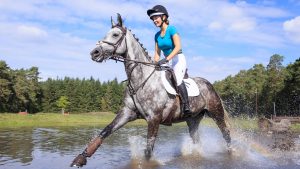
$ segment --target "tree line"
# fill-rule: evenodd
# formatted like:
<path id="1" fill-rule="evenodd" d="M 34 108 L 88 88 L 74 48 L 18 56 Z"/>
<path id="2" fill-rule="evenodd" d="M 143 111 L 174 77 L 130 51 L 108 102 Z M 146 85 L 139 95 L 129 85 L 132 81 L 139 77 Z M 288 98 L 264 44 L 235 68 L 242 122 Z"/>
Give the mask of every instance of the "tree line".
<path id="1" fill-rule="evenodd" d="M 39 73 L 37 67 L 32 67 L 28 69 L 19 69 L 13 70 L 4 61 L 0 61 L 0 112 L 13 112 L 28 111 L 29 113 L 44 112 L 60 112 L 62 108 L 67 112 L 77 113 L 82 112 L 109 111 L 116 112 L 122 105 L 122 101 L 126 84 L 118 82 L 117 78 L 111 81 L 101 82 L 92 78 L 86 79 L 72 78 L 66 77 L 62 79 L 54 79 L 50 78 L 45 81 L 40 81 Z"/>
<path id="2" fill-rule="evenodd" d="M 44 112 L 59 112 L 62 110 L 73 113 L 80 112 L 109 111 L 116 112 L 123 104 L 122 100 L 124 96 L 124 91 L 127 84 L 121 83 L 116 79 L 105 82 L 101 82 L 93 78 L 83 79 L 66 77 L 62 79 L 54 79 L 50 78 L 45 81 L 40 81 L 39 73 L 37 67 L 32 67 L 28 69 L 19 69 L 13 70 L 4 61 L 0 61 L 0 112 L 11 112 L 28 111 L 29 113 Z M 214 82 L 214 87 L 218 92 L 222 99 L 224 104 L 231 115 L 236 116 L 242 115 L 251 117 L 256 116 L 264 116 L 268 117 L 275 112 L 277 115 L 300 116 L 300 58 L 286 66 L 283 66 L 283 56 L 276 54 L 270 57 L 270 61 L 266 67 L 262 64 L 255 64 L 250 70 L 242 70 L 236 75 L 227 77 L 223 80 Z"/>
<path id="3" fill-rule="evenodd" d="M 222 99 L 224 104 L 229 112 L 234 116 L 244 115 L 249 117 L 260 116 L 270 117 L 271 115 L 286 116 L 300 116 L 300 57 L 294 63 L 290 63 L 285 68 L 283 65 L 284 56 L 275 54 L 270 57 L 268 65 L 266 67 L 262 64 L 255 64 L 250 70 L 242 70 L 234 76 L 228 76 L 223 80 L 215 82 L 214 86 L 218 92 Z"/>

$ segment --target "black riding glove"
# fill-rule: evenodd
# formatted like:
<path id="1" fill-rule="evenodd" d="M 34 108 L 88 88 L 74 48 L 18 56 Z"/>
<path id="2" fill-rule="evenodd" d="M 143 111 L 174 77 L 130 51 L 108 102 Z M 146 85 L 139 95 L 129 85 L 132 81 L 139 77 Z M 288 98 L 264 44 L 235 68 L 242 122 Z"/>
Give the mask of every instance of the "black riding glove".
<path id="1" fill-rule="evenodd" d="M 161 59 L 160 62 L 159 60 L 157 64 L 160 66 L 163 64 L 168 63 L 168 60 L 165 58 Z"/>

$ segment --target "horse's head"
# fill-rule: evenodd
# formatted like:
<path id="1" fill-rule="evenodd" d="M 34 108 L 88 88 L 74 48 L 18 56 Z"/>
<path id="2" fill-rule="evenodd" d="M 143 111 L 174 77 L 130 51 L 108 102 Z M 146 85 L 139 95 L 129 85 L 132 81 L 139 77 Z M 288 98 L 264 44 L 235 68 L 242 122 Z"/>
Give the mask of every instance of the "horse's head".
<path id="1" fill-rule="evenodd" d="M 127 32 L 127 29 L 123 26 L 123 22 L 120 14 L 118 14 L 118 22 L 119 23 L 115 24 L 112 18 L 111 20 L 112 26 L 111 30 L 107 33 L 103 40 L 101 40 L 97 43 L 97 47 L 93 49 L 90 53 L 92 60 L 96 61 L 97 62 L 101 62 L 115 56 L 124 56 L 127 50 L 125 37 Z"/>

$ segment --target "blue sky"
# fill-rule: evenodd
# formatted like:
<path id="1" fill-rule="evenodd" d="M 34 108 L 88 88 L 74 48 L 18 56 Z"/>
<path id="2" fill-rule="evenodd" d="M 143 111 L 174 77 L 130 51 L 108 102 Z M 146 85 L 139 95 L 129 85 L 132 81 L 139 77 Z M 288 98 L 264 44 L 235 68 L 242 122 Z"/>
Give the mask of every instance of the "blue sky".
<path id="1" fill-rule="evenodd" d="M 300 0 L 252 0 L 248 1 L 218 0 L 186 0 L 182 1 L 162 0 L 147 0 L 143 1 L 131 0 L 43 0 L 0 0 L 0 60 L 4 60 L 12 69 L 27 68 L 37 66 L 43 79 L 69 76 L 70 77 L 88 78 L 92 76 L 103 81 L 111 80 L 117 77 L 120 81 L 126 79 L 123 64 L 110 61 L 101 64 L 91 61 L 89 52 L 95 47 L 95 43 L 102 38 L 110 28 L 110 16 L 116 17 L 116 13 L 120 13 L 125 20 L 125 25 L 132 30 L 152 55 L 154 48 L 153 36 L 158 30 L 146 14 L 146 10 L 157 4 L 165 5 L 170 13 L 170 24 L 176 26 L 180 34 L 184 53 L 187 59 L 190 76 L 198 76 L 206 78 L 212 82 L 223 79 L 229 75 L 234 75 L 243 69 L 248 69 L 258 63 L 267 64 L 271 55 L 276 54 L 284 55 L 284 65 L 295 61 L 300 55 Z"/>

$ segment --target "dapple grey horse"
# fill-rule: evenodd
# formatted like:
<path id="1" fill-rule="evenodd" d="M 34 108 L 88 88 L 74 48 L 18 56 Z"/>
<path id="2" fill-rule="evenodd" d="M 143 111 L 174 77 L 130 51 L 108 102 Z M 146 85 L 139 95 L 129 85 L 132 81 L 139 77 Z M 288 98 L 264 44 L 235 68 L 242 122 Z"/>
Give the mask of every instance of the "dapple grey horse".
<path id="1" fill-rule="evenodd" d="M 179 97 L 167 93 L 163 86 L 161 78 L 161 73 L 155 64 L 148 55 L 146 51 L 131 32 L 123 24 L 122 17 L 118 13 L 118 21 L 116 25 L 112 19 L 112 27 L 103 40 L 99 41 L 95 49 L 91 51 L 92 60 L 99 62 L 109 59 L 116 59 L 124 62 L 125 70 L 128 77 L 124 100 L 124 106 L 118 111 L 117 115 L 112 122 L 101 131 L 98 136 L 91 140 L 84 151 L 73 160 L 71 166 L 83 166 L 87 162 L 86 158 L 92 156 L 102 143 L 104 139 L 129 122 L 138 119 L 145 119 L 148 125 L 147 142 L 145 152 L 145 157 L 148 161 L 151 157 L 160 124 L 167 125 L 180 122 L 186 122 L 189 130 L 190 135 L 194 143 L 198 143 L 200 138 L 198 131 L 199 124 L 205 114 L 214 119 L 229 147 L 231 142 L 230 132 L 227 125 L 226 120 L 227 115 L 220 98 L 214 89 L 211 83 L 202 78 L 193 78 L 200 90 L 200 95 L 193 97 L 189 97 L 192 116 L 186 116 L 182 113 L 180 103 Z"/>

